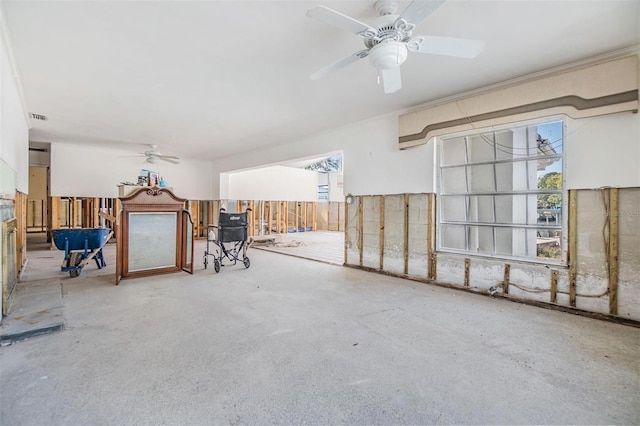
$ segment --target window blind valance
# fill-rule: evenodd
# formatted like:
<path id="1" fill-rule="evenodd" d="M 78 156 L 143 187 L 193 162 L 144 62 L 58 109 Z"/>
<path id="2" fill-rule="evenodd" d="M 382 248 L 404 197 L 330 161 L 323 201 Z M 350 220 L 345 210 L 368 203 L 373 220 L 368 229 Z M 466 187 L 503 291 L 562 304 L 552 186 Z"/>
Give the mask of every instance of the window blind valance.
<path id="1" fill-rule="evenodd" d="M 639 60 L 637 54 L 567 72 L 566 72 L 521 83 L 453 101 L 405 114 L 399 117 L 399 149 L 425 144 L 432 137 L 479 128 L 504 125 L 516 122 L 563 114 L 575 119 L 628 111 L 638 111 Z"/>

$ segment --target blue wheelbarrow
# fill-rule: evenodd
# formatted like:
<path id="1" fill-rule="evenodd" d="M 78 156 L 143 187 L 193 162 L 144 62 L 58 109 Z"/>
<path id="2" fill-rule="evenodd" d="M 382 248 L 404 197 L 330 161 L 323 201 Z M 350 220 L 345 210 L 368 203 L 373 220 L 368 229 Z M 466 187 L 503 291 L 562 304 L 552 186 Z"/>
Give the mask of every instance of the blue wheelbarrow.
<path id="1" fill-rule="evenodd" d="M 61 267 L 61 271 L 68 272 L 72 278 L 79 276 L 83 267 L 87 265 L 93 258 L 99 270 L 107 265 L 103 256 L 102 249 L 109 240 L 113 234 L 113 230 L 106 228 L 80 228 L 78 229 L 61 229 L 51 230 L 52 238 L 57 249 L 66 251 Z"/>

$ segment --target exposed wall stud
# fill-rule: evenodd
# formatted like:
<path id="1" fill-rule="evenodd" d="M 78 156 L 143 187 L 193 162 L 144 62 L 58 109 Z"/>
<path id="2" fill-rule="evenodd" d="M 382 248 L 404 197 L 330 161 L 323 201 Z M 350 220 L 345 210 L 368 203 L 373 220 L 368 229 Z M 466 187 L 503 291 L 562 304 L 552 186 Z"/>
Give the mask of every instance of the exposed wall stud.
<path id="1" fill-rule="evenodd" d="M 26 260 L 27 254 L 27 219 L 28 195 L 16 190 L 15 197 L 16 234 L 16 247 L 17 257 L 16 262 L 17 270 L 21 270 Z"/>
<path id="2" fill-rule="evenodd" d="M 432 253 L 431 257 L 430 274 L 430 279 L 432 280 L 436 280 L 437 276 L 437 255 L 436 253 Z"/>
<path id="3" fill-rule="evenodd" d="M 284 201 L 283 204 L 283 208 L 282 210 L 284 225 L 283 233 L 288 233 L 289 227 L 289 218 L 288 220 L 289 214 L 289 208 L 288 201 Z"/>
<path id="4" fill-rule="evenodd" d="M 349 204 L 345 202 L 344 205 L 344 264 L 347 264 L 348 246 L 349 241 L 348 226 L 349 226 L 348 219 L 348 210 Z M 329 214 L 328 223 L 328 227 L 331 222 L 330 217 L 330 212 Z M 338 210 L 338 216 L 339 214 L 339 207 Z M 329 213 L 331 210 L 329 208 Z"/>
<path id="5" fill-rule="evenodd" d="M 608 210 L 609 232 L 608 263 L 609 299 L 609 306 L 610 314 L 614 315 L 618 315 L 618 239 L 619 229 L 618 219 L 619 215 L 618 204 L 618 188 L 609 188 L 609 206 Z"/>
<path id="6" fill-rule="evenodd" d="M 505 264 L 504 267 L 504 275 L 502 287 L 504 295 L 505 294 L 509 294 L 509 290 L 510 270 L 510 264 Z"/>
<path id="7" fill-rule="evenodd" d="M 428 225 L 427 234 L 427 259 L 428 263 L 427 270 L 427 278 L 431 280 L 435 279 L 434 257 L 435 247 L 435 229 L 434 225 L 435 221 L 435 194 L 429 193 L 427 198 L 428 202 L 428 214 L 427 227 Z"/>
<path id="8" fill-rule="evenodd" d="M 70 228 L 74 229 L 78 227 L 77 214 L 77 197 L 72 197 L 70 200 Z"/>
<path id="9" fill-rule="evenodd" d="M 304 221 L 303 226 L 305 227 L 305 231 L 306 231 L 309 224 L 309 220 L 308 216 L 309 212 L 308 205 L 309 204 L 308 202 L 304 202 Z"/>
<path id="10" fill-rule="evenodd" d="M 557 301 L 557 292 L 558 274 L 558 270 L 552 268 L 551 272 L 551 276 L 550 297 L 550 302 L 552 303 L 556 303 Z"/>
<path id="11" fill-rule="evenodd" d="M 464 262 L 465 265 L 464 270 L 464 286 L 469 287 L 470 283 L 470 259 L 465 257 Z"/>
<path id="12" fill-rule="evenodd" d="M 248 235 L 250 236 L 254 236 L 255 234 L 255 217 L 256 213 L 255 202 L 254 200 L 250 200 L 248 204 L 248 208 L 252 211 L 248 213 L 249 223 L 249 230 Z M 257 210 L 259 211 L 259 206 Z"/>
<path id="13" fill-rule="evenodd" d="M 409 194 L 404 193 L 404 198 L 404 274 L 408 274 L 409 247 Z"/>
<path id="14" fill-rule="evenodd" d="M 312 205 L 312 230 L 315 231 L 317 230 L 317 202 L 313 202 Z"/>
<path id="15" fill-rule="evenodd" d="M 60 229 L 60 197 L 50 197 L 50 205 L 51 207 L 49 211 L 50 223 L 49 230 L 56 229 Z M 50 243 L 52 248 L 56 248 L 55 247 L 53 240 L 49 238 Z M 50 236 L 51 234 L 49 231 L 48 235 Z"/>
<path id="16" fill-rule="evenodd" d="M 384 269 L 384 250 L 385 232 L 384 234 L 385 228 L 385 197 L 386 196 L 382 195 L 379 197 L 380 201 L 380 215 L 379 224 L 380 228 L 379 241 L 379 249 L 380 253 L 379 262 L 379 269 L 382 270 Z"/>
<path id="17" fill-rule="evenodd" d="M 358 238 L 359 260 L 359 265 L 363 267 L 363 196 L 359 196 L 358 199 Z"/>
<path id="18" fill-rule="evenodd" d="M 569 268 L 569 301 L 571 307 L 576 307 L 576 290 L 577 268 L 577 190 L 569 190 L 569 216 L 568 220 L 569 234 L 569 248 L 568 252 Z"/>

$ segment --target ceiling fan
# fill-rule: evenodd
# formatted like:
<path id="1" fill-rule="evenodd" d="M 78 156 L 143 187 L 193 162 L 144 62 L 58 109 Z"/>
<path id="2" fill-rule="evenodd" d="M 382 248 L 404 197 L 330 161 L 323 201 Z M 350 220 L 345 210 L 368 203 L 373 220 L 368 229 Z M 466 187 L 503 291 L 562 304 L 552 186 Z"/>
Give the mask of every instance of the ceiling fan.
<path id="1" fill-rule="evenodd" d="M 179 158 L 175 156 L 162 155 L 161 153 L 156 150 L 157 145 L 151 144 L 150 146 L 149 144 L 150 150 L 145 150 L 143 154 L 146 158 L 145 163 L 156 164 L 160 160 L 168 162 L 174 164 L 179 164 Z"/>
<path id="2" fill-rule="evenodd" d="M 340 60 L 311 74 L 310 78 L 316 80 L 368 56 L 372 65 L 377 68 L 386 93 L 394 93 L 402 87 L 400 67 L 406 59 L 409 52 L 425 53 L 466 58 L 475 58 L 484 48 L 484 41 L 459 38 L 421 35 L 413 37 L 412 30 L 446 1 L 444 0 L 413 0 L 399 15 L 395 14 L 399 5 L 399 0 L 376 0 L 374 7 L 380 16 L 370 25 L 323 6 L 314 7 L 307 11 L 307 16 L 350 32 L 362 37 L 366 48 Z"/>

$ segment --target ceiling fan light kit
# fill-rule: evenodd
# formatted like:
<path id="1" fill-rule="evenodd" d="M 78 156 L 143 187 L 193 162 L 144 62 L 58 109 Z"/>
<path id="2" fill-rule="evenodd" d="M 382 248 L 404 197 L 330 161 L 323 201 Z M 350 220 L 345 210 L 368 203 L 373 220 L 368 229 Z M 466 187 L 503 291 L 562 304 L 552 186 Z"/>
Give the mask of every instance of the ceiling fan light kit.
<path id="1" fill-rule="evenodd" d="M 372 25 L 368 25 L 346 15 L 323 6 L 318 6 L 307 11 L 307 16 L 350 32 L 363 38 L 366 49 L 357 52 L 311 74 L 310 78 L 316 80 L 368 56 L 371 64 L 378 69 L 378 74 L 382 79 L 385 93 L 393 93 L 402 87 L 399 67 L 406 61 L 409 51 L 413 52 L 443 55 L 464 58 L 473 58 L 480 54 L 484 47 L 483 41 L 437 36 L 417 36 L 413 37 L 412 33 L 416 26 L 437 9 L 446 0 L 413 0 L 400 15 L 395 15 L 399 4 L 399 0 L 377 0 L 373 6 L 381 16 L 374 21 Z"/>
<path id="2" fill-rule="evenodd" d="M 408 53 L 407 47 L 403 44 L 395 41 L 387 41 L 378 44 L 372 48 L 369 53 L 369 62 L 375 67 L 379 69 L 390 69 L 398 67 L 404 63 L 407 57 Z"/>

